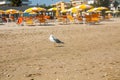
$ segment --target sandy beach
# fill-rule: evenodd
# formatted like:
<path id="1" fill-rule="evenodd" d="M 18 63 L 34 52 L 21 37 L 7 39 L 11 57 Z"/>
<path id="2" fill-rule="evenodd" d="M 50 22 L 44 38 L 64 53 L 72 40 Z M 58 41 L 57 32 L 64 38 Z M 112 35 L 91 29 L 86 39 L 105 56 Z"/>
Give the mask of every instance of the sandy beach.
<path id="1" fill-rule="evenodd" d="M 19 26 L 14 23 L 8 23 L 4 25 L 0 25 L 0 80 L 120 80 L 120 18 L 116 18 L 108 21 L 99 22 L 101 23 L 95 25 L 83 24 L 58 25 L 36 26 Z M 49 37 L 51 33 L 65 43 L 65 44 L 61 45 L 57 48 L 58 45 L 55 47 L 53 43 L 49 41 Z"/>

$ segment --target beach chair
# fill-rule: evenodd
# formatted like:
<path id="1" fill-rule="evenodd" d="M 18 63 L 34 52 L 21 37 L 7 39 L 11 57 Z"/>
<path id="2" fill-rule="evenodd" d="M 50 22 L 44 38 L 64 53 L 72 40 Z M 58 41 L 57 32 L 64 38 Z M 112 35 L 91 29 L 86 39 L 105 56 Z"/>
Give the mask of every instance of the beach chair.
<path id="1" fill-rule="evenodd" d="M 6 17 L 2 17 L 2 21 L 5 23 L 7 23 L 7 18 Z"/>
<path id="2" fill-rule="evenodd" d="M 17 23 L 18 25 L 22 25 L 23 23 L 23 17 L 19 17 L 17 21 Z"/>
<path id="3" fill-rule="evenodd" d="M 99 16 L 98 14 L 92 14 L 91 17 L 91 22 L 94 23 L 98 23 L 100 21 Z"/>
<path id="4" fill-rule="evenodd" d="M 105 14 L 105 19 L 108 20 L 109 20 L 113 17 L 112 16 L 111 14 L 107 14 L 106 16 Z"/>
<path id="5" fill-rule="evenodd" d="M 78 16 L 77 19 L 78 23 L 82 23 L 83 21 L 82 17 L 80 16 Z"/>
<path id="6" fill-rule="evenodd" d="M 45 15 L 44 18 L 46 19 L 50 19 L 50 16 Z"/>
<path id="7" fill-rule="evenodd" d="M 86 23 L 90 24 L 94 24 L 99 22 L 100 20 L 99 15 L 97 14 L 93 14 L 89 15 L 85 15 L 86 21 Z"/>
<path id="8" fill-rule="evenodd" d="M 35 24 L 33 20 L 33 18 L 26 18 L 25 21 L 25 25 L 31 26 L 35 26 Z"/>
<path id="9" fill-rule="evenodd" d="M 14 22 L 15 21 L 15 17 L 14 16 L 10 16 L 9 19 L 10 21 Z"/>
<path id="10" fill-rule="evenodd" d="M 85 15 L 85 17 L 86 21 L 85 19 L 86 23 L 91 23 L 92 22 L 91 19 L 91 15 Z"/>
<path id="11" fill-rule="evenodd" d="M 48 16 L 43 15 L 39 15 L 41 16 L 36 17 L 35 25 L 36 24 L 38 23 L 39 25 L 44 24 L 44 25 L 48 24 L 48 20 L 47 22 L 48 18 L 47 20 Z"/>
<path id="12" fill-rule="evenodd" d="M 63 15 L 65 16 L 58 16 L 57 19 L 58 24 L 67 24 L 67 16 Z"/>
<path id="13" fill-rule="evenodd" d="M 69 23 L 74 23 L 75 21 L 73 16 L 69 15 L 67 15 L 67 20 L 68 18 Z"/>

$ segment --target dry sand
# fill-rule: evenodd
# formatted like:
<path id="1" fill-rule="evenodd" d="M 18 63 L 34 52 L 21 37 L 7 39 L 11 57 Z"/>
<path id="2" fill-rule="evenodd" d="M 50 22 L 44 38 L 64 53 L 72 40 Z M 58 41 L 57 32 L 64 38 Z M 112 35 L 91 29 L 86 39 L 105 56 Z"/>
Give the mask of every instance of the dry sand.
<path id="1" fill-rule="evenodd" d="M 116 19 L 109 21 L 105 21 L 100 23 L 96 25 L 92 25 L 74 24 L 69 25 L 37 26 L 17 26 L 17 25 L 13 23 L 9 23 L 5 25 L 0 25 L 0 80 L 120 80 L 120 18 L 116 18 Z M 48 39 L 48 38 L 51 32 L 52 33 L 58 38 L 64 42 L 65 42 L 65 44 L 58 47 L 55 47 Z"/>

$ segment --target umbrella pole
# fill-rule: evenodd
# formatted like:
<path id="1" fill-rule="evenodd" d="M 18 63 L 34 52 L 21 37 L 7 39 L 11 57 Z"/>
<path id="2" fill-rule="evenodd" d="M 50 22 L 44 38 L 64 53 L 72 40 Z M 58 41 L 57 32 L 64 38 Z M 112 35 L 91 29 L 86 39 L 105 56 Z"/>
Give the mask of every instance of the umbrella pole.
<path id="1" fill-rule="evenodd" d="M 7 22 L 6 25 L 7 23 L 7 27 L 9 27 L 8 24 L 8 18 L 6 18 Z"/>

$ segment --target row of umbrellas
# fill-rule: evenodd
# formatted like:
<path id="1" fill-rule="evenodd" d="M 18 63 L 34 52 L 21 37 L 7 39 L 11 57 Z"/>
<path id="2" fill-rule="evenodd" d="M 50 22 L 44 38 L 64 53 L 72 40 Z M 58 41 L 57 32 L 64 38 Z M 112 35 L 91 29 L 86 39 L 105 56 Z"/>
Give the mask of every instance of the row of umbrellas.
<path id="1" fill-rule="evenodd" d="M 85 4 L 80 5 L 75 7 L 69 8 L 71 9 L 66 9 L 60 12 L 69 12 L 69 11 L 73 13 L 77 12 L 79 10 L 83 10 L 92 8 L 93 6 Z M 48 11 L 56 11 L 58 9 L 55 7 L 48 9 Z"/>
<path id="2" fill-rule="evenodd" d="M 37 12 L 41 11 L 45 11 L 45 9 L 40 7 L 33 7 L 26 9 L 24 12 L 24 13 Z M 12 14 L 19 13 L 23 13 L 23 12 L 18 10 L 13 9 L 9 9 L 5 11 L 1 10 L 0 9 L 0 14 L 4 13 L 7 14 Z"/>
<path id="3" fill-rule="evenodd" d="M 94 12 L 103 10 L 107 10 L 109 9 L 105 7 L 101 7 L 93 8 L 93 6 L 85 4 L 83 4 L 75 7 L 69 8 L 71 9 L 66 9 L 62 11 L 61 12 L 61 13 L 68 12 L 77 13 L 78 11 L 82 11 L 88 9 L 90 9 L 86 11 L 89 12 Z M 23 12 L 26 13 L 34 13 L 42 11 L 46 11 L 46 9 L 39 7 L 32 7 L 27 9 Z M 1 10 L 0 9 L 0 13 L 12 14 L 17 13 L 24 13 L 21 11 L 13 9 L 10 9 L 5 11 Z M 53 7 L 53 8 L 48 9 L 48 11 L 56 11 L 59 9 L 57 7 Z M 112 11 L 110 11 L 105 12 L 108 13 Z"/>
<path id="4" fill-rule="evenodd" d="M 75 7 L 73 7 L 67 10 L 61 11 L 63 12 L 70 11 L 74 12 L 78 10 L 79 9 L 84 10 L 85 9 L 92 8 L 92 6 L 85 4 L 80 5 Z M 28 9 L 24 11 L 25 13 L 36 12 L 42 11 L 46 11 L 46 9 L 39 7 L 30 7 L 32 8 L 28 8 Z M 12 13 L 10 14 L 18 13 L 22 13 L 22 11 L 19 11 L 14 9 L 10 9 L 5 11 L 1 10 L 0 9 L 0 13 L 4 13 L 8 14 Z M 53 8 L 48 9 L 48 11 L 57 11 L 58 8 L 55 7 Z"/>
<path id="5" fill-rule="evenodd" d="M 93 8 L 93 7 L 89 5 L 85 5 L 87 6 L 82 8 L 79 6 L 73 7 L 69 9 L 62 11 L 60 12 L 62 13 L 67 12 L 78 13 L 76 12 L 87 10 L 86 12 L 90 13 L 91 12 L 102 12 L 100 11 L 105 10 L 105 13 L 119 13 L 120 11 L 116 10 L 112 11 L 110 10 L 106 7 L 101 7 Z M 55 9 L 54 8 L 54 10 L 55 10 Z"/>
<path id="6" fill-rule="evenodd" d="M 90 9 L 86 11 L 89 12 L 98 12 L 103 10 L 107 10 L 109 9 L 105 7 L 101 7 L 93 8 L 93 6 L 89 5 L 83 5 L 81 6 L 80 4 L 79 6 L 73 7 L 69 9 L 64 9 L 66 10 L 61 11 L 61 13 L 67 12 L 76 13 L 79 11 L 84 11 L 82 10 Z M 55 7 L 50 9 L 48 10 L 50 11 L 57 11 L 57 8 Z"/>
<path id="7" fill-rule="evenodd" d="M 22 13 L 22 11 L 17 10 L 13 9 L 9 9 L 5 11 L 1 10 L 0 9 L 0 14 L 4 14 L 2 13 L 9 14 L 13 14 L 18 13 Z"/>

